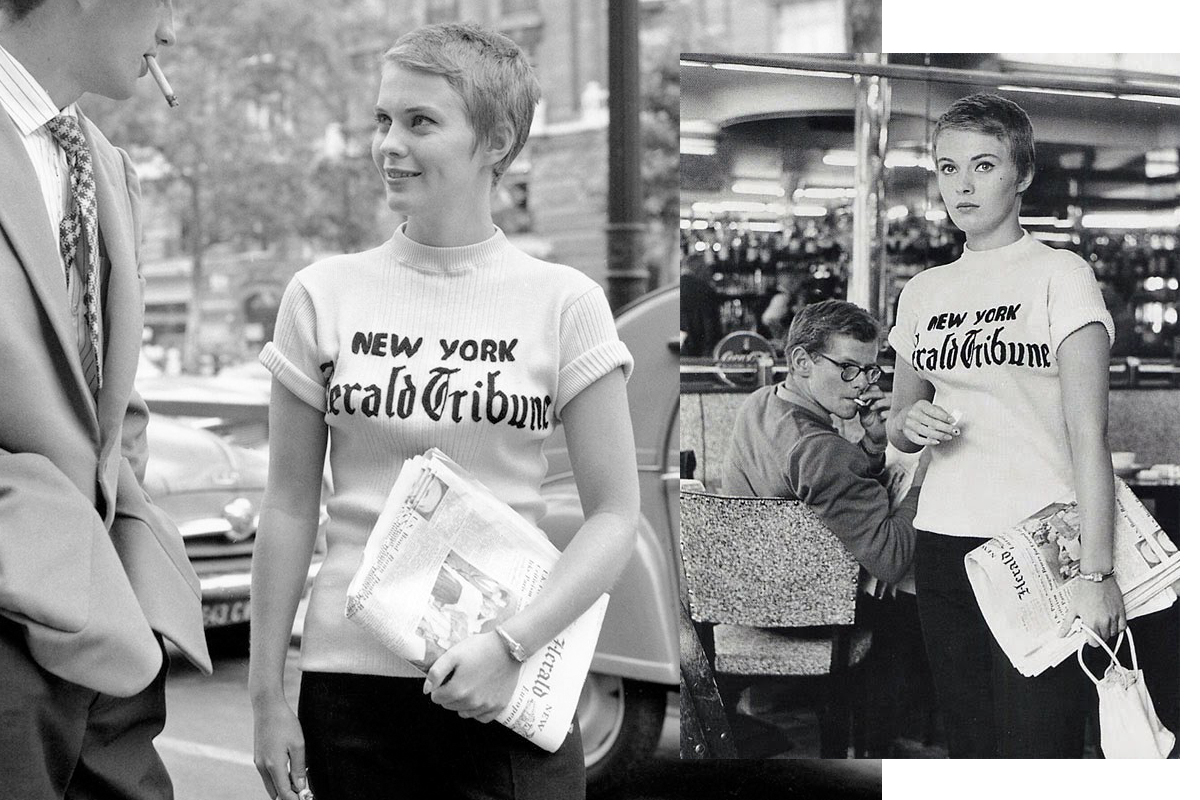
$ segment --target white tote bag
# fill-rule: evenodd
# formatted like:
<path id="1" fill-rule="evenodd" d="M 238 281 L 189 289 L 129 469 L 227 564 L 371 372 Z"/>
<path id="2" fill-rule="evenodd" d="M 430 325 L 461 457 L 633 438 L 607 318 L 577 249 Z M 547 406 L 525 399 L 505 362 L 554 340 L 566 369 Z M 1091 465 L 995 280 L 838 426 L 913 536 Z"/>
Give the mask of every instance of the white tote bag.
<path id="1" fill-rule="evenodd" d="M 1105 758 L 1167 758 L 1175 744 L 1175 735 L 1163 726 L 1155 711 L 1138 664 L 1131 630 L 1128 628 L 1119 636 L 1115 647 L 1111 650 L 1100 636 L 1085 625 L 1083 629 L 1111 657 L 1102 679 L 1097 679 L 1083 662 L 1083 652 L 1086 642 L 1080 646 L 1077 656 L 1080 666 L 1096 686 L 1099 703 L 1100 744 Z M 1133 668 L 1122 667 L 1115 653 L 1127 636 Z"/>

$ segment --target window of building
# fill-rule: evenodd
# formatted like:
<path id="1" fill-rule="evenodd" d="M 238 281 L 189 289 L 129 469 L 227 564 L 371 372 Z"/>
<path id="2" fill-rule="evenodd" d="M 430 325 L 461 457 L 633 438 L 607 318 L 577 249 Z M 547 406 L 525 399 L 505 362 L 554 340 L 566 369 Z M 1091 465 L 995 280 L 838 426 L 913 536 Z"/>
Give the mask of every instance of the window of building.
<path id="1" fill-rule="evenodd" d="M 832 50 L 836 52 L 844 49 L 846 24 L 845 11 L 845 0 L 785 0 L 779 4 L 776 45 L 776 52 L 812 53 L 817 52 L 831 52 L 831 42 L 844 43 Z"/>

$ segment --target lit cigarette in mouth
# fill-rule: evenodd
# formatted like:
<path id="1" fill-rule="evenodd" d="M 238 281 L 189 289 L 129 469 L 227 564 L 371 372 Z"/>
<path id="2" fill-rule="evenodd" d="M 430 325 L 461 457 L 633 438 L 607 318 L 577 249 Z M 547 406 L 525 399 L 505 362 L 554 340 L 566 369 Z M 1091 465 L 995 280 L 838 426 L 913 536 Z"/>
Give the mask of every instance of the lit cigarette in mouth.
<path id="1" fill-rule="evenodd" d="M 149 71 L 163 94 L 170 107 L 174 107 L 178 106 L 178 100 L 174 92 L 158 64 L 155 57 L 147 55 L 145 58 Z"/>

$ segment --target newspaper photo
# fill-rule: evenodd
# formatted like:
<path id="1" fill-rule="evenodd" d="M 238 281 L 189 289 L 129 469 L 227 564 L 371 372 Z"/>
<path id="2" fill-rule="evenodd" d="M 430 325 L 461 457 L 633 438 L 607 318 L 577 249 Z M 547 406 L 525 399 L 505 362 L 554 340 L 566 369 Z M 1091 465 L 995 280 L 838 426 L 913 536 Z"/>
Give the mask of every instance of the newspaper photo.
<path id="1" fill-rule="evenodd" d="M 1076 503 L 1069 498 L 1052 504 L 974 550 L 965 557 L 966 570 L 982 612 L 994 636 L 1017 670 L 1027 677 L 1037 675 L 1073 654 L 1086 637 L 1077 624 L 1065 638 L 1057 635 L 1070 610 L 1080 571 L 1080 522 Z M 1170 607 L 1178 598 L 1180 552 L 1125 483 L 1116 477 L 1113 554 L 1114 578 L 1122 590 L 1128 620 Z"/>
<path id="2" fill-rule="evenodd" d="M 369 631 L 388 648 L 425 672 L 453 645 L 474 634 L 490 632 L 535 599 L 560 554 L 543 533 L 495 496 L 480 482 L 435 448 L 405 462 L 365 547 L 362 561 L 347 591 L 346 616 Z M 550 752 L 557 750 L 568 733 L 597 641 L 609 597 L 604 594 L 580 617 L 523 663 L 515 692 L 497 721 Z"/>

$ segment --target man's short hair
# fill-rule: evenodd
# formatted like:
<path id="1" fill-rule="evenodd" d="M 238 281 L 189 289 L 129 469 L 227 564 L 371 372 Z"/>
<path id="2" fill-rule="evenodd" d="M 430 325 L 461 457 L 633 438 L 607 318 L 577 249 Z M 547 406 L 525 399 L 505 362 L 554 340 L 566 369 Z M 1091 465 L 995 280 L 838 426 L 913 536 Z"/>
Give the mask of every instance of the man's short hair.
<path id="1" fill-rule="evenodd" d="M 0 12 L 7 16 L 11 22 L 19 22 L 35 9 L 42 4 L 46 0 L 0 0 Z"/>
<path id="2" fill-rule="evenodd" d="M 540 87 L 532 67 L 518 46 L 508 37 L 473 24 L 446 23 L 424 26 L 400 37 L 383 56 L 384 62 L 444 77 L 463 100 L 474 133 L 476 149 L 496 130 L 506 123 L 512 127 L 514 142 L 508 153 L 493 168 L 493 182 L 498 181 L 526 143 L 535 107 L 540 97 Z"/>
<path id="3" fill-rule="evenodd" d="M 994 136 L 1007 144 L 1020 178 L 1034 175 L 1035 149 L 1032 125 L 1026 112 L 1013 101 L 993 94 L 979 93 L 955 101 L 938 119 L 933 130 L 933 145 L 935 153 L 938 139 L 942 131 L 952 129 L 973 131 Z"/>
<path id="4" fill-rule="evenodd" d="M 855 304 L 841 300 L 831 299 L 808 305 L 795 315 L 790 325 L 784 349 L 790 366 L 795 348 L 802 347 L 810 354 L 824 351 L 830 337 L 837 334 L 845 335 L 861 342 L 878 342 L 880 330 L 879 323 L 872 315 Z"/>

